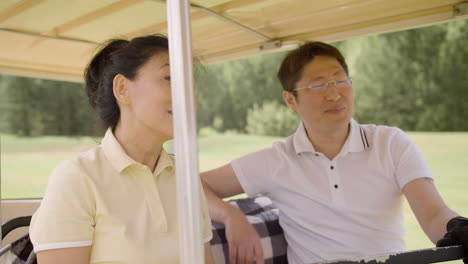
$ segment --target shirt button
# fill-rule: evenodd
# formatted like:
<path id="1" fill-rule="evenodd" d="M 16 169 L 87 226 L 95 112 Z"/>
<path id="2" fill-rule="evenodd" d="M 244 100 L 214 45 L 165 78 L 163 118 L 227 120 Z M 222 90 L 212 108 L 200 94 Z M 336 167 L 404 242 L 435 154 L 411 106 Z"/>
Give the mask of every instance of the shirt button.
<path id="1" fill-rule="evenodd" d="M 338 185 L 336 183 L 334 186 L 335 189 L 338 189 Z"/>
<path id="2" fill-rule="evenodd" d="M 333 170 L 334 168 L 333 164 L 331 167 L 330 165 L 330 169 Z"/>
<path id="3" fill-rule="evenodd" d="M 320 155 L 316 153 L 315 156 L 319 156 Z"/>

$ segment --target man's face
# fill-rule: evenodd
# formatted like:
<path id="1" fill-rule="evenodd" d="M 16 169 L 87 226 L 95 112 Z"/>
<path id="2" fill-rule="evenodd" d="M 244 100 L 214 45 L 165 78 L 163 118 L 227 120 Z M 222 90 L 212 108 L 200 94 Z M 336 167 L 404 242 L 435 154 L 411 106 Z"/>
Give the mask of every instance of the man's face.
<path id="1" fill-rule="evenodd" d="M 326 88 L 320 89 L 301 89 L 297 90 L 297 98 L 290 92 L 283 92 L 284 99 L 290 108 L 298 113 L 305 124 L 306 128 L 310 128 L 327 132 L 337 129 L 346 128 L 352 116 L 354 108 L 354 102 L 353 89 L 351 84 L 339 85 L 341 87 L 336 87 L 333 82 L 330 82 Z M 345 81 L 348 77 L 344 69 L 341 65 L 335 58 L 323 56 L 317 56 L 304 66 L 301 78 L 296 84 L 296 88 L 309 87 L 316 87 L 328 82 L 332 81 Z"/>

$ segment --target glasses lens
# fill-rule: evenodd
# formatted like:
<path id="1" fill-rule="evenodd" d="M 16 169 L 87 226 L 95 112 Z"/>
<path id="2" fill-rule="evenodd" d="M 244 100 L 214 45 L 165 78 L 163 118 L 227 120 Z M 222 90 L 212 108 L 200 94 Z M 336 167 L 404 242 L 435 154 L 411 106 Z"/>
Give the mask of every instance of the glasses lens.
<path id="1" fill-rule="evenodd" d="M 346 87 L 351 85 L 351 80 L 349 79 L 345 80 L 342 80 L 334 82 L 336 83 L 336 87 Z"/>
<path id="2" fill-rule="evenodd" d="M 328 83 L 314 83 L 316 84 L 311 84 L 310 88 L 312 88 L 314 90 L 321 90 L 327 87 L 328 85 Z"/>

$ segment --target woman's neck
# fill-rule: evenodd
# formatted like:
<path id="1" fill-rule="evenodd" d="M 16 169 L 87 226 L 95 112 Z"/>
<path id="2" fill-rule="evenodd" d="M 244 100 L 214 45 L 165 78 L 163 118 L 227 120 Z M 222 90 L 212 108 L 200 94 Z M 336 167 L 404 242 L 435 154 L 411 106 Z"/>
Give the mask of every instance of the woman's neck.
<path id="1" fill-rule="evenodd" d="M 146 129 L 141 128 L 139 129 L 134 127 L 126 126 L 119 122 L 114 130 L 114 135 L 115 137 L 122 147 L 131 158 L 140 163 L 147 166 L 151 171 L 154 171 L 162 148 L 163 141 L 154 136 L 154 133 L 152 133 Z"/>

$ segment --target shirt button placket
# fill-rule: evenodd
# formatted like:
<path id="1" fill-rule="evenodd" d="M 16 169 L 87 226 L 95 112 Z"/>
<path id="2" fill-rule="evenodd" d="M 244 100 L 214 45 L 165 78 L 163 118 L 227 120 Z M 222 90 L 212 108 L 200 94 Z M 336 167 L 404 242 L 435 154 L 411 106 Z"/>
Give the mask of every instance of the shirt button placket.
<path id="1" fill-rule="evenodd" d="M 338 205 L 342 205 L 344 204 L 344 200 L 342 188 L 341 189 L 339 175 L 337 171 L 336 165 L 332 164 L 331 164 L 329 168 L 330 174 L 331 175 L 330 180 L 330 188 L 333 199 L 333 202 Z"/>
<path id="2" fill-rule="evenodd" d="M 329 164 L 328 168 L 328 172 L 330 176 L 329 179 L 329 183 L 331 186 L 335 185 L 336 179 L 335 181 L 334 165 L 330 164 Z M 330 191 L 332 198 L 334 204 L 336 201 L 336 190 L 335 192 L 334 188 L 330 188 Z"/>
<path id="3" fill-rule="evenodd" d="M 331 164 L 330 163 L 328 169 L 330 177 L 329 180 L 330 187 L 330 191 L 332 198 L 333 203 L 335 204 L 339 202 L 339 200 L 336 185 L 337 187 L 336 170 L 335 165 Z"/>
<path id="4" fill-rule="evenodd" d="M 160 194 L 158 190 L 157 182 L 152 173 L 148 168 L 145 177 L 147 181 L 147 185 L 145 186 L 146 200 L 151 215 L 154 220 L 156 230 L 160 232 L 167 232 L 168 225 L 164 209 L 162 205 Z"/>
<path id="5" fill-rule="evenodd" d="M 333 175 L 332 179 L 333 177 L 333 181 L 332 183 L 334 188 L 337 189 L 338 189 L 339 185 L 338 187 L 338 184 L 336 184 L 336 176 L 334 172 L 331 174 Z M 335 169 L 334 165 L 332 165 L 330 166 L 330 170 L 334 171 L 333 170 Z"/>

